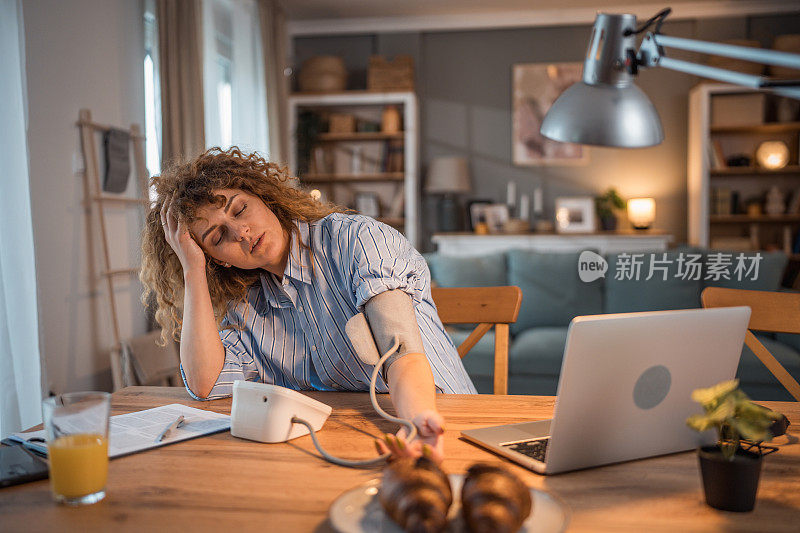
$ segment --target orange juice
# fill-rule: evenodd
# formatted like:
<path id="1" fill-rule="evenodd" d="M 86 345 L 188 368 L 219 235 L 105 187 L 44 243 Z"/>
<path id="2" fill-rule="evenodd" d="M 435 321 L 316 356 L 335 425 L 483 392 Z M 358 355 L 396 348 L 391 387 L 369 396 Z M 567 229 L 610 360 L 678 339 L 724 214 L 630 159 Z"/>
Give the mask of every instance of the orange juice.
<path id="1" fill-rule="evenodd" d="M 50 461 L 50 477 L 51 485 L 55 494 L 68 498 L 76 498 L 103 491 L 106 485 L 108 468 L 108 442 L 106 438 L 97 434 L 74 434 L 60 437 L 48 444 L 48 453 Z"/>

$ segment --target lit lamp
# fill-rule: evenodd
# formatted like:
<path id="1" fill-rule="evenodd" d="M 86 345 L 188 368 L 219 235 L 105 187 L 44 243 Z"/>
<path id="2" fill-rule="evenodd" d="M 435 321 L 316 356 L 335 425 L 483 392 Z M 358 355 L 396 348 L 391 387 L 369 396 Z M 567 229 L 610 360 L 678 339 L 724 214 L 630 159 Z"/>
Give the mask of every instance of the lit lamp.
<path id="1" fill-rule="evenodd" d="M 627 210 L 628 218 L 635 229 L 640 230 L 649 229 L 653 223 L 655 218 L 655 200 L 652 198 L 634 198 L 627 201 Z"/>
<path id="2" fill-rule="evenodd" d="M 663 132 L 657 112 L 645 93 L 634 85 L 633 79 L 641 68 L 660 67 L 756 89 L 767 89 L 774 93 L 800 99 L 800 82 L 793 80 L 782 80 L 737 72 L 667 57 L 666 48 L 703 53 L 800 70 L 800 55 L 784 52 L 708 42 L 668 36 L 660 33 L 661 26 L 671 10 L 666 8 L 637 28 L 636 16 L 629 14 L 597 14 L 584 62 L 582 79 L 563 92 L 553 104 L 542 122 L 541 132 L 545 137 L 562 142 L 628 148 L 652 146 L 663 141 Z M 637 51 L 637 36 L 645 32 L 644 36 Z"/>
<path id="3" fill-rule="evenodd" d="M 443 195 L 437 205 L 439 231 L 447 232 L 458 231 L 461 227 L 461 215 L 456 195 L 466 193 L 471 190 L 468 163 L 465 157 L 437 157 L 431 162 L 428 170 L 425 191 L 430 194 L 438 194 Z"/>
<path id="4" fill-rule="evenodd" d="M 781 169 L 787 165 L 789 157 L 789 150 L 785 142 L 779 141 L 767 141 L 760 144 L 756 152 L 756 158 L 760 166 L 767 169 L 774 170 Z"/>

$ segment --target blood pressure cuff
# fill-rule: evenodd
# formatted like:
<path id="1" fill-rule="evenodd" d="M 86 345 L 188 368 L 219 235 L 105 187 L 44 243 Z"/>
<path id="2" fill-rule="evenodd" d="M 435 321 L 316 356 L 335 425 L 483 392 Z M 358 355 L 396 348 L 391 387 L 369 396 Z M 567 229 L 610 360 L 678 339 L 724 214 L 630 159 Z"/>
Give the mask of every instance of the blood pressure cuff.
<path id="1" fill-rule="evenodd" d="M 384 291 L 368 300 L 365 306 L 365 314 L 356 315 L 346 324 L 346 331 L 360 359 L 368 364 L 375 365 L 381 356 L 393 346 L 396 336 L 399 342 L 399 347 L 395 354 L 389 357 L 384 365 L 383 372 L 387 370 L 394 361 L 410 353 L 425 353 L 411 297 L 400 289 Z"/>

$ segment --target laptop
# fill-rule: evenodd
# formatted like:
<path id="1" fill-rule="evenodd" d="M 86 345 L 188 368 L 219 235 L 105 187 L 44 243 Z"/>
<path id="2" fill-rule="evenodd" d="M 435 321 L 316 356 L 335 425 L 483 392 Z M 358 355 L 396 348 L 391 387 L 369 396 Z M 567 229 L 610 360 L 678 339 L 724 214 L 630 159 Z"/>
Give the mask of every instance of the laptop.
<path id="1" fill-rule="evenodd" d="M 552 474 L 688 450 L 714 442 L 716 437 L 711 430 L 700 434 L 686 426 L 686 418 L 703 410 L 690 396 L 693 390 L 735 378 L 750 314 L 750 307 L 731 307 L 584 316 L 574 318 L 569 326 L 554 411 L 552 419 L 469 430 L 460 433 L 463 438 L 542 474 Z"/>

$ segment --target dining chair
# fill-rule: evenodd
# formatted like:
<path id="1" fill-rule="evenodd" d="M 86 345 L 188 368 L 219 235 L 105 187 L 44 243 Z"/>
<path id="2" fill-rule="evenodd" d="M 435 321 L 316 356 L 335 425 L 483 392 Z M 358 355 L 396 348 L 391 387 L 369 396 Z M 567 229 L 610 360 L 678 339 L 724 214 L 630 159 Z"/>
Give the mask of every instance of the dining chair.
<path id="1" fill-rule="evenodd" d="M 701 299 L 704 308 L 747 306 L 751 307 L 751 315 L 745 339 L 745 343 L 767 368 L 795 399 L 800 401 L 800 385 L 759 340 L 752 332 L 755 331 L 800 334 L 800 293 L 762 291 L 708 287 L 702 292 Z"/>
<path id="2" fill-rule="evenodd" d="M 123 348 L 127 353 L 127 357 L 133 373 L 134 382 L 128 385 L 181 386 L 183 385 L 179 368 L 180 363 L 178 343 L 170 342 L 160 347 L 161 338 L 159 329 L 123 341 Z"/>
<path id="3" fill-rule="evenodd" d="M 494 365 L 493 378 L 493 393 L 503 395 L 508 393 L 508 369 L 509 325 L 517 320 L 522 300 L 522 290 L 515 286 L 497 286 L 491 287 L 457 288 L 433 288 L 432 295 L 440 318 L 444 324 L 478 324 L 457 349 L 459 356 L 463 358 L 491 328 L 495 327 Z"/>

